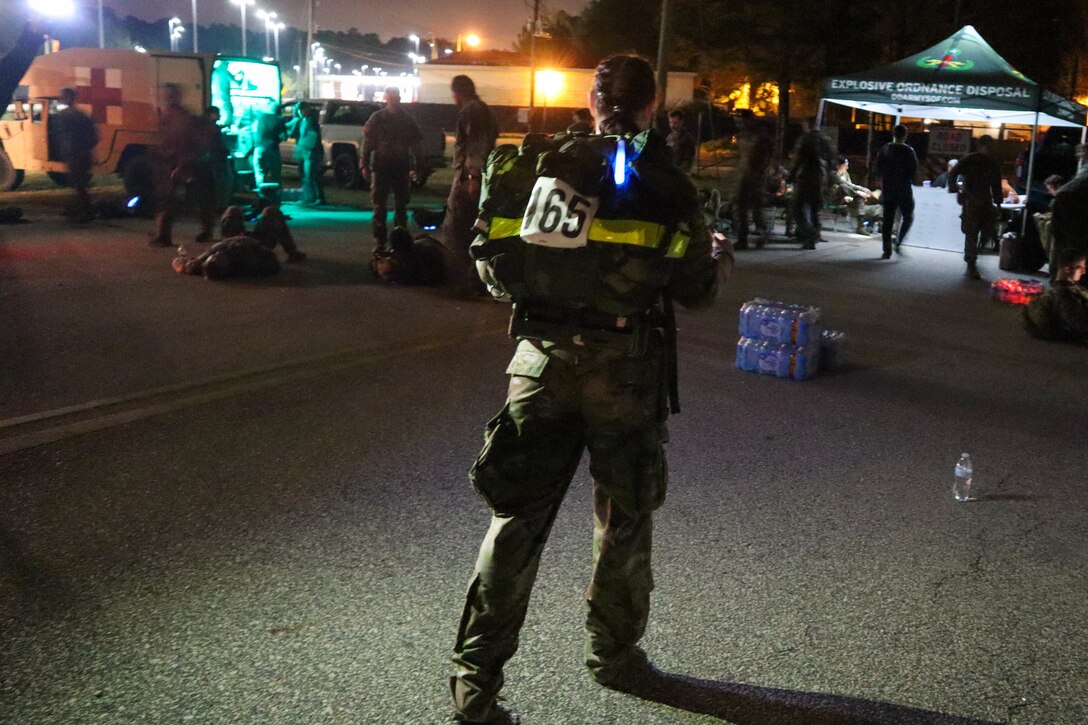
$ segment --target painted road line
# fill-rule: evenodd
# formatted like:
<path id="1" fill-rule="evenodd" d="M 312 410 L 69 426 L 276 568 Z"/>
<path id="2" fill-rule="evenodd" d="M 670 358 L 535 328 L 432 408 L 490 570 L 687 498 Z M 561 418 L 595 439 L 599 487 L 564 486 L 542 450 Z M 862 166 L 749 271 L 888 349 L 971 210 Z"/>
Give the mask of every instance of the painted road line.
<path id="1" fill-rule="evenodd" d="M 0 456 L 76 436 L 245 394 L 295 381 L 310 379 L 388 360 L 432 351 L 478 339 L 506 334 L 506 327 L 491 327 L 433 341 L 376 350 L 359 350 L 303 359 L 217 376 L 196 382 L 161 387 L 126 395 L 0 421 L 0 430 L 14 428 L 22 424 L 60 418 L 81 413 L 99 412 L 94 416 L 33 431 L 0 438 Z M 108 409 L 147 400 L 145 405 L 114 412 Z M 150 402 L 169 393 L 170 401 Z M 175 394 L 183 391 L 192 391 L 179 397 Z"/>

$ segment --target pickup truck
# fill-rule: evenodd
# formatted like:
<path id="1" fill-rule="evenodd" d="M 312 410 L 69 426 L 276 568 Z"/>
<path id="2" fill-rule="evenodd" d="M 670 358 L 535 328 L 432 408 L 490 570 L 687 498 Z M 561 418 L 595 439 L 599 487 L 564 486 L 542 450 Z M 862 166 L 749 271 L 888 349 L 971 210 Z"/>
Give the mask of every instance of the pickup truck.
<path id="1" fill-rule="evenodd" d="M 373 113 L 383 107 L 381 103 L 338 99 L 312 99 L 283 104 L 283 113 L 287 119 L 293 114 L 295 103 L 302 102 L 319 107 L 326 168 L 331 168 L 336 182 L 346 188 L 359 188 L 365 185 L 359 170 L 359 157 L 364 138 L 363 126 Z M 421 153 L 418 161 L 416 187 L 422 187 L 433 171 L 444 166 L 445 137 L 443 129 L 422 124 L 416 104 L 404 103 L 401 108 L 416 119 L 422 132 Z M 280 145 L 282 162 L 286 165 L 295 165 L 294 155 L 295 139 L 291 139 Z"/>

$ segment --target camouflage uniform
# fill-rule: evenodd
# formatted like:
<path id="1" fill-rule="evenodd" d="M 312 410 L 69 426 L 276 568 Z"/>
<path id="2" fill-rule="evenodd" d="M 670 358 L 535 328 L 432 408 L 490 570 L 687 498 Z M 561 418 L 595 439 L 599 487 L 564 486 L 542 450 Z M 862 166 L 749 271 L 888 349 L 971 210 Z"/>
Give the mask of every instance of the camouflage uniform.
<path id="1" fill-rule="evenodd" d="M 91 118 L 74 107 L 69 107 L 57 114 L 58 134 L 62 151 L 61 155 L 67 166 L 67 182 L 75 192 L 75 201 L 72 211 L 72 216 L 78 220 L 86 220 L 94 216 L 88 189 L 90 184 L 94 162 L 93 156 L 94 150 L 99 140 L 97 130 Z"/>
<path id="2" fill-rule="evenodd" d="M 588 591 L 586 662 L 594 678 L 607 685 L 623 680 L 625 669 L 642 663 L 636 645 L 645 630 L 653 581 L 650 566 L 652 513 L 664 500 L 667 482 L 665 455 L 670 335 L 662 317 L 662 294 L 691 309 L 710 305 L 717 291 L 717 267 L 693 185 L 671 161 L 664 139 L 653 131 L 626 138 L 631 173 L 624 189 L 612 184 L 610 164 L 616 137 L 567 138 L 559 151 L 537 156 L 527 148 L 538 142 L 530 135 L 521 153 L 511 146 L 498 147 L 489 160 L 479 218 L 489 227 L 471 247 L 482 276 L 494 293 L 507 293 L 516 301 L 512 332 L 520 341 L 507 371 L 510 376 L 507 404 L 487 426 L 484 446 L 471 472 L 471 481 L 492 511 L 491 525 L 480 550 L 458 633 L 451 686 L 455 708 L 464 720 L 486 721 L 493 713 L 505 662 L 514 654 L 543 546 L 584 450 L 589 451 L 594 497 L 594 569 Z M 586 246 L 563 251 L 527 243 L 520 237 L 522 217 L 535 181 L 537 162 L 543 175 L 563 178 L 580 193 L 601 199 Z M 609 344 L 642 322 L 642 343 Z M 565 174 L 570 159 L 579 157 L 584 173 Z"/>
<path id="3" fill-rule="evenodd" d="M 1022 311 L 1022 318 L 1025 326 L 1032 335 L 1040 339 L 1082 342 L 1088 342 L 1088 290 L 1073 282 L 1060 280 L 1054 282 L 1050 291 L 1033 299 Z"/>
<path id="4" fill-rule="evenodd" d="M 279 114 L 265 112 L 259 114 L 254 124 L 255 147 L 253 160 L 254 180 L 257 192 L 264 196 L 271 194 L 278 200 L 278 189 L 282 179 L 282 162 L 279 145 L 287 136 L 286 122 Z M 275 184 L 273 188 L 268 187 Z"/>
<path id="5" fill-rule="evenodd" d="M 365 138 L 362 154 L 362 164 L 365 169 L 372 170 L 371 190 L 373 235 L 378 246 L 383 248 L 388 241 L 387 222 L 387 206 L 389 194 L 394 194 L 394 227 L 408 227 L 407 207 L 410 200 L 411 179 L 422 136 L 419 128 L 414 119 L 401 109 L 394 112 L 387 107 L 372 114 L 364 127 Z"/>
<path id="6" fill-rule="evenodd" d="M 961 230 L 965 236 L 964 260 L 972 265 L 976 261 L 980 244 L 995 238 L 999 218 L 998 207 L 1002 199 L 1000 167 L 995 159 L 988 154 L 976 151 L 965 156 L 954 169 L 953 177 L 962 177 L 963 183 L 962 195 L 963 203 L 961 218 Z"/>
<path id="7" fill-rule="evenodd" d="M 234 277 L 261 277 L 277 274 L 282 268 L 273 251 L 258 239 L 243 234 L 215 243 L 204 253 L 194 258 L 179 256 L 172 261 L 172 268 L 180 274 L 204 275 L 209 281 Z"/>
<path id="8" fill-rule="evenodd" d="M 459 282 L 475 281 L 470 262 L 468 249 L 476 233 L 473 228 L 480 200 L 482 168 L 494 146 L 498 133 L 498 125 L 490 108 L 477 96 L 461 105 L 458 117 L 453 164 L 454 176 L 446 204 L 447 210 L 442 229 L 442 238 L 446 251 L 445 265 L 451 280 Z"/>
<path id="9" fill-rule="evenodd" d="M 181 105 L 170 105 L 162 111 L 159 124 L 159 144 L 155 152 L 156 222 L 156 233 L 153 243 L 165 246 L 172 246 L 172 230 L 176 204 L 176 193 L 179 186 L 191 185 L 193 200 L 196 206 L 201 229 L 198 239 L 202 241 L 210 239 L 214 220 L 214 185 L 200 173 L 208 167 L 199 163 L 205 154 L 206 136 L 203 132 L 203 124 Z"/>

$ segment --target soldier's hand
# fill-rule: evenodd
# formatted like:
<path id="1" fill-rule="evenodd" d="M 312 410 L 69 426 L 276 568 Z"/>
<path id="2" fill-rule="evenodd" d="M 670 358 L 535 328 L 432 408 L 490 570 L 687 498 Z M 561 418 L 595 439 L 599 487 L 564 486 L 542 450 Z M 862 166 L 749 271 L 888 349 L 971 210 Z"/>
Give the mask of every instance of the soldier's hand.
<path id="1" fill-rule="evenodd" d="M 360 171 L 363 179 L 368 183 L 370 183 L 370 179 L 371 173 L 370 169 L 366 167 L 360 167 Z"/>
<path id="2" fill-rule="evenodd" d="M 418 176 L 417 171 L 413 169 L 409 172 L 409 177 L 412 182 L 417 182 L 419 177 Z"/>

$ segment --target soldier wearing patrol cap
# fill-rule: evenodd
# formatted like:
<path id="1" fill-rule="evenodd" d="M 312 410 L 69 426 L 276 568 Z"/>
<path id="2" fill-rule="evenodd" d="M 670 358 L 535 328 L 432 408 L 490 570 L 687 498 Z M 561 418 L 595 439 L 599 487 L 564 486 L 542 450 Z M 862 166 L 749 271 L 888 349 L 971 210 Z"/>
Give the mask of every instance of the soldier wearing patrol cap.
<path id="1" fill-rule="evenodd" d="M 599 64 L 591 97 L 603 136 L 565 135 L 554 141 L 531 133 L 521 147 L 500 146 L 489 156 L 477 228 L 482 230 L 471 249 L 481 277 L 495 297 L 514 301 L 511 332 L 519 344 L 509 369 L 507 404 L 487 426 L 484 448 L 469 474 L 493 516 L 480 550 L 455 645 L 451 683 L 455 722 L 508 723 L 518 719 L 497 703 L 505 662 L 514 655 L 544 543 L 584 450 L 589 450 L 595 512 L 594 569 L 588 591 L 586 663 L 593 678 L 605 686 L 623 690 L 651 669 L 638 644 L 647 624 L 651 580 L 651 513 L 664 501 L 667 479 L 663 446 L 667 414 L 678 411 L 673 382 L 675 344 L 671 300 L 690 308 L 707 308 L 715 299 L 720 269 L 732 262 L 731 249 L 716 261 L 693 184 L 673 163 L 663 137 L 649 127 L 657 98 L 652 67 L 644 59 L 617 55 Z"/>

